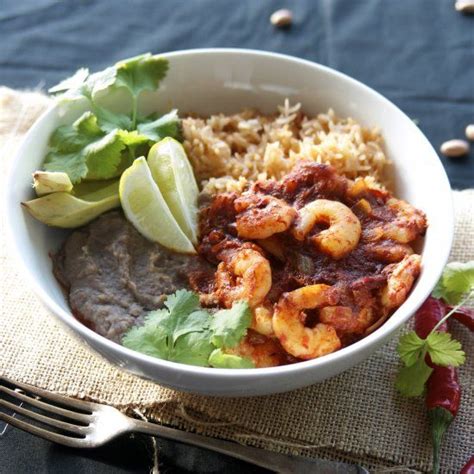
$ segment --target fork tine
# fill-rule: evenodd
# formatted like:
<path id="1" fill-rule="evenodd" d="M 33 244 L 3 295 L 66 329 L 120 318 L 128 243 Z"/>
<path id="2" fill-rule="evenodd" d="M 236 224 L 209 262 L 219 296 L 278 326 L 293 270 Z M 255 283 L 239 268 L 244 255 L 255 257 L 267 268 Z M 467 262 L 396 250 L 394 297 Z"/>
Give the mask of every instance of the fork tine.
<path id="1" fill-rule="evenodd" d="M 51 441 L 70 447 L 83 447 L 85 443 L 83 439 L 75 438 L 70 437 L 55 433 L 49 431 L 30 424 L 23 421 L 15 417 L 0 412 L 0 420 L 22 430 L 45 439 Z"/>
<path id="2" fill-rule="evenodd" d="M 4 392 L 13 397 L 38 408 L 40 408 L 46 411 L 54 413 L 68 418 L 87 423 L 91 421 L 90 415 L 83 414 L 74 412 L 66 409 L 60 408 L 55 406 L 41 401 L 34 398 L 10 389 L 7 387 L 0 385 L 0 392 Z"/>
<path id="3" fill-rule="evenodd" d="M 48 425 L 56 427 L 74 434 L 77 434 L 85 436 L 83 429 L 81 427 L 52 418 L 48 417 L 16 405 L 7 401 L 0 399 L 0 406 L 6 407 L 13 411 L 22 415 L 41 422 Z"/>
<path id="4" fill-rule="evenodd" d="M 64 404 L 66 406 L 73 407 L 82 410 L 92 412 L 96 404 L 91 402 L 83 401 L 60 395 L 38 388 L 34 386 L 14 381 L 6 377 L 0 377 L 0 381 L 4 381 L 10 384 L 18 387 L 25 391 L 30 392 L 42 398 L 51 400 L 51 401 Z"/>

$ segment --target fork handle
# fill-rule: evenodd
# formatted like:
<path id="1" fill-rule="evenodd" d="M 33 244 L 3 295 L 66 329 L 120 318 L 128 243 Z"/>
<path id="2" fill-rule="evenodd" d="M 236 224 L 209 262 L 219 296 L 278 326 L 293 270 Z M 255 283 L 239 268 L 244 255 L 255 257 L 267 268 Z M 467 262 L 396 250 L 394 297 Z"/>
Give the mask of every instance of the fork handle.
<path id="1" fill-rule="evenodd" d="M 316 474 L 339 474 L 346 473 L 358 474 L 369 473 L 363 467 L 318 459 L 312 459 L 299 456 L 286 455 L 248 446 L 241 445 L 234 442 L 208 437 L 194 433 L 183 431 L 165 426 L 138 420 L 134 420 L 133 430 L 144 434 L 153 435 L 196 446 L 227 455 L 282 474 Z"/>

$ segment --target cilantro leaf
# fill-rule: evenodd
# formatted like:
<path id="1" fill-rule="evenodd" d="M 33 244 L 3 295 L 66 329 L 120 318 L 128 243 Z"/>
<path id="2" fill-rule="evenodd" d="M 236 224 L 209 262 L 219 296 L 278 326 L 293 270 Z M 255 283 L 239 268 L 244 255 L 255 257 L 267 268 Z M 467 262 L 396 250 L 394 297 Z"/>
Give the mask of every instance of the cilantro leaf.
<path id="1" fill-rule="evenodd" d="M 119 134 L 123 142 L 129 147 L 134 147 L 146 144 L 150 141 L 147 136 L 139 134 L 137 131 L 118 130 L 118 134 Z"/>
<path id="2" fill-rule="evenodd" d="M 180 337 L 193 332 L 201 332 L 209 328 L 209 315 L 206 311 L 198 310 L 199 306 L 199 298 L 197 294 L 186 290 L 178 290 L 175 294 L 168 296 L 165 305 L 168 309 L 169 313 L 169 317 L 166 322 L 167 328 L 169 332 L 171 346 L 174 345 Z"/>
<path id="3" fill-rule="evenodd" d="M 401 368 L 398 374 L 395 384 L 396 388 L 403 396 L 410 397 L 415 397 L 423 394 L 426 382 L 432 373 L 433 369 L 427 365 L 423 353 L 414 364 Z"/>
<path id="4" fill-rule="evenodd" d="M 474 261 L 470 261 L 465 263 L 453 262 L 447 265 L 438 283 L 433 292 L 433 296 L 437 298 L 442 298 L 449 304 L 454 305 L 460 302 L 467 293 L 474 290 Z"/>
<path id="5" fill-rule="evenodd" d="M 419 359 L 423 352 L 425 345 L 425 340 L 421 339 L 414 331 L 410 331 L 410 332 L 404 335 L 400 338 L 397 350 L 402 360 L 408 367 L 413 365 Z"/>
<path id="6" fill-rule="evenodd" d="M 186 364 L 200 366 L 207 366 L 208 364 L 209 357 L 214 348 L 210 341 L 210 331 L 205 331 L 203 332 L 190 332 L 178 338 L 172 350 L 170 360 Z"/>
<path id="7" fill-rule="evenodd" d="M 62 126 L 58 127 L 52 135 L 49 143 L 50 147 L 54 148 L 63 153 L 78 151 L 89 143 L 92 138 L 98 137 L 103 135 L 103 133 L 98 126 L 96 117 L 90 112 L 86 112 L 71 125 Z"/>
<path id="8" fill-rule="evenodd" d="M 227 354 L 222 351 L 222 349 L 216 349 L 209 355 L 209 365 L 216 368 L 230 368 L 234 369 L 249 368 L 255 368 L 255 364 L 250 359 L 230 354 Z"/>
<path id="9" fill-rule="evenodd" d="M 221 310 L 214 314 L 211 323 L 212 336 L 211 340 L 214 345 L 219 348 L 226 347 L 231 348 L 235 347 L 246 333 L 251 321 L 251 312 L 247 302 L 242 301 L 234 303 L 231 309 Z"/>
<path id="10" fill-rule="evenodd" d="M 157 142 L 166 137 L 172 137 L 179 140 L 181 137 L 181 130 L 180 121 L 176 109 L 173 109 L 172 111 L 154 120 L 148 121 L 142 121 L 136 126 L 139 133 L 149 138 L 149 140 Z"/>
<path id="11" fill-rule="evenodd" d="M 102 128 L 98 126 L 97 118 L 92 112 L 86 112 L 73 123 L 73 128 L 84 135 L 94 136 L 98 136 L 103 134 Z"/>
<path id="12" fill-rule="evenodd" d="M 87 175 L 88 169 L 84 158 L 81 154 L 75 153 L 60 153 L 56 151 L 50 151 L 46 156 L 43 166 L 45 171 L 56 172 L 65 172 L 72 183 L 78 183 Z"/>
<path id="13" fill-rule="evenodd" d="M 89 143 L 81 152 L 86 158 L 87 162 L 88 172 L 86 178 L 95 180 L 108 179 L 117 176 L 117 171 L 121 162 L 121 151 L 126 147 L 117 131 L 112 131 L 98 140 Z"/>
<path id="14" fill-rule="evenodd" d="M 93 103 L 92 109 L 97 118 L 99 123 L 102 130 L 109 132 L 115 129 L 120 129 L 124 131 L 128 130 L 132 127 L 132 123 L 131 119 L 127 115 L 119 113 L 114 113 L 110 111 L 105 108 Z"/>
<path id="15" fill-rule="evenodd" d="M 147 317 L 147 321 L 156 321 L 165 332 L 170 340 L 168 344 L 171 347 L 177 338 L 173 336 L 176 330 L 180 331 L 181 335 L 191 331 L 186 331 L 186 325 L 189 315 L 195 312 L 199 305 L 199 298 L 195 293 L 185 290 L 178 290 L 176 293 L 168 296 L 165 305 L 166 309 L 159 310 L 150 312 Z"/>
<path id="16" fill-rule="evenodd" d="M 433 332 L 427 337 L 426 341 L 428 349 L 428 353 L 433 363 L 440 366 L 450 366 L 457 367 L 463 364 L 465 360 L 465 353 L 462 351 L 460 342 L 452 338 L 451 334 L 444 332 Z"/>
<path id="17" fill-rule="evenodd" d="M 101 71 L 91 74 L 90 74 L 88 69 L 84 68 L 79 69 L 73 76 L 62 81 L 48 90 L 53 94 L 62 94 L 61 99 L 62 102 L 73 101 L 82 98 L 86 98 L 93 103 L 94 95 L 98 92 L 104 90 L 112 86 L 116 80 L 116 71 L 115 67 L 109 67 Z"/>
<path id="18" fill-rule="evenodd" d="M 200 308 L 198 294 L 185 290 L 179 290 L 174 295 L 169 295 L 165 303 L 165 308 L 150 312 L 142 326 L 132 328 L 124 335 L 122 342 L 125 347 L 159 358 L 193 365 L 235 368 L 244 368 L 253 367 L 253 363 L 249 360 L 235 355 L 227 354 L 220 350 L 216 352 L 216 343 L 230 347 L 237 345 L 245 333 L 250 323 L 251 316 L 248 304 L 244 302 L 235 303 L 231 309 L 218 311 L 212 318 L 206 310 Z"/>
<path id="19" fill-rule="evenodd" d="M 158 311 L 150 313 L 150 314 L 143 326 L 131 328 L 124 336 L 122 340 L 122 344 L 129 349 L 135 350 L 144 354 L 155 357 L 165 359 L 169 359 L 169 348 L 167 342 L 167 334 L 164 328 L 162 327 Z"/>
<path id="20" fill-rule="evenodd" d="M 93 98 L 95 94 L 112 86 L 116 83 L 117 72 L 116 67 L 112 66 L 100 71 L 92 74 L 88 77 L 82 90 L 85 95 Z"/>
<path id="21" fill-rule="evenodd" d="M 92 74 L 85 68 L 79 70 L 72 76 L 50 89 L 52 94 L 61 94 L 62 100 L 67 102 L 82 98 L 89 102 L 91 111 L 84 114 L 71 125 L 58 127 L 50 139 L 50 150 L 45 159 L 44 169 L 48 171 L 59 171 L 67 173 L 72 182 L 77 183 L 84 179 L 98 180 L 116 177 L 132 164 L 138 153 L 146 154 L 153 143 L 167 136 L 179 138 L 181 134 L 180 123 L 175 109 L 161 117 L 154 116 L 141 120 L 137 130 L 138 114 L 138 97 L 143 91 L 156 89 L 168 70 L 168 61 L 158 56 L 147 53 L 117 63 L 113 66 Z M 110 111 L 96 101 L 97 94 L 103 91 L 124 88 L 132 95 L 132 111 L 131 116 Z"/>
<path id="22" fill-rule="evenodd" d="M 179 317 L 180 314 L 188 314 L 194 311 L 199 308 L 199 299 L 198 295 L 192 292 L 185 290 L 178 290 L 173 294 L 168 296 L 165 305 L 168 309 L 171 317 Z"/>
<path id="23" fill-rule="evenodd" d="M 121 161 L 121 151 L 126 147 L 117 130 L 105 134 L 98 125 L 96 116 L 90 112 L 86 112 L 70 126 L 59 127 L 53 134 L 50 140 L 51 151 L 47 155 L 43 164 L 45 171 L 59 171 L 67 173 L 72 183 L 79 183 L 83 178 L 94 179 L 108 179 L 115 176 Z"/>
<path id="24" fill-rule="evenodd" d="M 155 90 L 158 86 L 161 80 L 165 77 L 168 70 L 168 62 L 165 58 L 148 53 L 121 61 L 115 64 L 116 74 L 113 84 L 116 87 L 126 87 L 134 97 L 138 97 L 141 92 L 145 90 Z"/>
<path id="25" fill-rule="evenodd" d="M 166 308 L 150 312 L 146 318 L 143 326 L 133 328 L 126 333 L 122 340 L 124 346 L 152 356 L 168 360 L 194 365 L 208 366 L 208 357 L 214 348 L 210 341 L 209 321 L 210 317 L 206 311 L 199 309 L 199 298 L 195 293 L 185 290 L 180 290 L 168 297 L 165 303 Z"/>
<path id="26" fill-rule="evenodd" d="M 183 318 L 179 320 L 174 328 L 173 335 L 173 342 L 176 342 L 178 338 L 189 333 L 194 332 L 202 332 L 209 329 L 210 323 L 210 317 L 208 312 L 203 310 L 193 311 L 186 319 Z"/>
<path id="27" fill-rule="evenodd" d="M 84 84 L 86 80 L 89 75 L 89 70 L 86 68 L 80 68 L 70 77 L 65 79 L 56 85 L 50 88 L 48 92 L 52 94 L 57 94 L 66 92 L 70 90 L 77 91 Z"/>

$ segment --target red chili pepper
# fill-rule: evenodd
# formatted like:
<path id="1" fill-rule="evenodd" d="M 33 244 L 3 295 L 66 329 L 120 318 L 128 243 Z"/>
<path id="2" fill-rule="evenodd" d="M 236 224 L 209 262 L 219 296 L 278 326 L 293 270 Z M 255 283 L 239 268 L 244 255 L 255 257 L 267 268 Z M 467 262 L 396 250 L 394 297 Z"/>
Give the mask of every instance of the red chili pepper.
<path id="1" fill-rule="evenodd" d="M 461 323 L 465 326 L 472 331 L 474 331 L 474 309 L 464 307 L 460 307 L 453 313 L 452 317 Z M 451 306 L 447 306 L 450 311 L 452 308 Z"/>
<path id="2" fill-rule="evenodd" d="M 425 339 L 436 325 L 446 314 L 446 305 L 440 300 L 429 296 L 415 314 L 415 332 L 420 338 Z M 443 323 L 439 328 L 439 332 L 447 332 L 447 324 Z"/>
<path id="3" fill-rule="evenodd" d="M 459 407 L 461 391 L 458 381 L 456 368 L 450 367 L 440 367 L 433 364 L 427 355 L 427 363 L 434 369 L 427 383 L 427 391 L 425 401 L 431 423 L 431 428 L 433 448 L 433 474 L 439 473 L 440 461 L 440 447 L 442 438 L 445 432 L 456 415 Z M 440 320 L 445 316 L 447 308 L 443 301 L 429 297 L 423 304 L 417 312 L 415 316 L 415 331 L 419 337 L 425 339 Z M 448 326 L 444 322 L 437 330 L 441 332 L 448 332 Z"/>
<path id="4" fill-rule="evenodd" d="M 474 474 L 474 454 L 465 465 L 460 472 L 460 474 Z"/>

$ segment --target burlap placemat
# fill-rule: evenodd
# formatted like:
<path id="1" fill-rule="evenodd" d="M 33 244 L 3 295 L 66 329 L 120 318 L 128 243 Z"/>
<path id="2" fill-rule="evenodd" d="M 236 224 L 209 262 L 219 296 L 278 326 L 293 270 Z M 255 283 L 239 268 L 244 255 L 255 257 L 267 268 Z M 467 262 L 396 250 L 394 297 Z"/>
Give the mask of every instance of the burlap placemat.
<path id="1" fill-rule="evenodd" d="M 9 377 L 55 391 L 108 403 L 126 409 L 137 408 L 153 420 L 166 422 L 179 427 L 286 453 L 298 453 L 311 456 L 355 461 L 372 468 L 372 472 L 401 472 L 426 471 L 431 468 L 431 448 L 425 409 L 422 400 L 409 400 L 401 398 L 394 389 L 394 378 L 399 362 L 395 352 L 396 340 L 385 346 L 364 363 L 326 382 L 286 394 L 246 399 L 205 397 L 177 392 L 143 380 L 117 369 L 82 344 L 45 310 L 17 272 L 16 263 L 9 257 L 2 234 L 1 275 L 2 309 L 0 319 L 0 372 Z M 443 448 L 443 472 L 457 472 L 473 451 L 474 375 L 474 354 L 471 335 L 463 328 L 456 326 L 455 336 L 462 341 L 468 361 L 460 371 L 464 391 L 461 409 L 455 423 L 450 429 Z M 8 160 L 22 136 L 49 102 L 45 96 L 34 92 L 17 92 L 0 87 L 0 138 L 1 176 L 5 175 Z M 456 236 L 451 259 L 465 261 L 474 258 L 474 190 L 454 192 L 456 215 Z"/>

